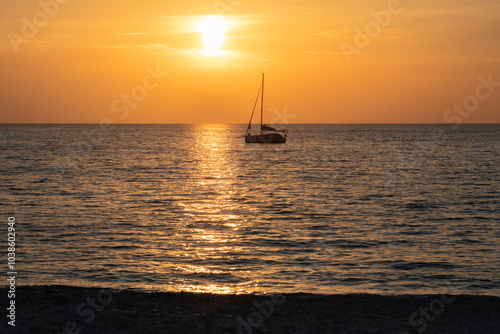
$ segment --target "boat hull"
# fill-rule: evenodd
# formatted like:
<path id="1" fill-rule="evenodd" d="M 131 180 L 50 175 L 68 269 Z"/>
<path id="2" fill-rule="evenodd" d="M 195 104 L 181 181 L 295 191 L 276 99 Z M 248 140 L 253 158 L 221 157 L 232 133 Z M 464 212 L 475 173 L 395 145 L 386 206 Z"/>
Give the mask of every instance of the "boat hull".
<path id="1" fill-rule="evenodd" d="M 286 135 L 287 134 L 283 135 L 279 133 L 266 133 L 268 134 L 263 134 L 253 135 L 247 134 L 245 137 L 245 143 L 263 143 L 261 144 L 270 143 L 286 143 Z"/>

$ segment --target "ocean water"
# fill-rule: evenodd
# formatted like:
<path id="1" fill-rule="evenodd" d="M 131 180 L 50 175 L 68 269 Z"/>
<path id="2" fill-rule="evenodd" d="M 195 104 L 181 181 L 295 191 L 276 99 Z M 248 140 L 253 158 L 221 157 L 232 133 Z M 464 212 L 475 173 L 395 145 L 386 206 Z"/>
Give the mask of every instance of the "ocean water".
<path id="1" fill-rule="evenodd" d="M 275 292 L 408 294 L 434 293 L 462 293 L 500 296 L 500 125 L 462 125 L 454 128 L 448 125 L 290 125 L 288 143 L 281 145 L 244 144 L 244 125 L 114 125 L 110 128 L 93 125 L 0 125 L 1 171 L 0 204 L 5 230 L 8 216 L 16 217 L 17 284 L 58 284 L 170 291 L 201 291 L 227 293 L 268 293 Z M 6 230 L 0 241 L 1 248 L 6 248 Z"/>

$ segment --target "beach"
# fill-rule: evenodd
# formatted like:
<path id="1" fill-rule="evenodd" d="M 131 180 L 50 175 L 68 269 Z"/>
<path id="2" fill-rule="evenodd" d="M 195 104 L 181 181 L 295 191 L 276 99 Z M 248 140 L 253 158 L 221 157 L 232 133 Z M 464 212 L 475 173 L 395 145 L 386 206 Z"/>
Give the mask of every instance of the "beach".
<path id="1" fill-rule="evenodd" d="M 125 290 L 73 287 L 69 286 L 20 286 L 16 293 L 16 327 L 9 326 L 5 320 L 0 324 L 1 333 L 198 333 L 212 333 L 216 334 L 235 333 L 396 333 L 498 333 L 500 329 L 500 298 L 492 296 L 450 295 L 412 295 L 386 296 L 365 294 L 327 295 L 301 294 L 266 295 L 248 294 L 237 295 L 175 292 L 144 292 Z M 4 287 L 1 292 L 5 296 L 8 290 Z"/>

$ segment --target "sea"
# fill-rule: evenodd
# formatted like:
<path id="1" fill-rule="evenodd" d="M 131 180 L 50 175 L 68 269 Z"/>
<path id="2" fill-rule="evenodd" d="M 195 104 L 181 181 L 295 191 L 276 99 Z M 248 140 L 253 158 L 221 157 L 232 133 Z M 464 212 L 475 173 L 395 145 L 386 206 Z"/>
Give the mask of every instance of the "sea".
<path id="1" fill-rule="evenodd" d="M 6 251 L 8 217 L 15 217 L 16 259 L 16 284 L 21 285 L 61 285 L 136 289 L 142 291 L 183 291 L 225 293 L 294 293 L 331 294 L 364 293 L 387 295 L 420 294 L 445 294 L 500 295 L 500 124 L 352 125 L 288 125 L 287 144 L 244 144 L 245 125 L 161 125 L 78 124 L 0 125 L 1 166 L 0 207 L 3 230 L 0 246 Z M 7 267 L 7 251 L 2 260 Z"/>

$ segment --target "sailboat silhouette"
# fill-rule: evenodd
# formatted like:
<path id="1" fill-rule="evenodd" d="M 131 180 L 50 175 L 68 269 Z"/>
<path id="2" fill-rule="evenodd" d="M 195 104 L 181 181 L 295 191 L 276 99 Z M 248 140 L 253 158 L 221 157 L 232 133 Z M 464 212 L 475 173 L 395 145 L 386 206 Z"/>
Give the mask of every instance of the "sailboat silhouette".
<path id="1" fill-rule="evenodd" d="M 276 129 L 268 125 L 263 124 L 263 112 L 264 90 L 264 72 L 262 78 L 262 83 L 256 100 L 254 106 L 248 126 L 246 131 L 245 138 L 245 143 L 286 143 L 287 133 L 288 135 L 288 130 L 285 129 L 281 130 Z M 250 133 L 252 120 L 259 97 L 261 97 L 261 114 L 260 129 L 260 133 L 254 134 Z"/>

